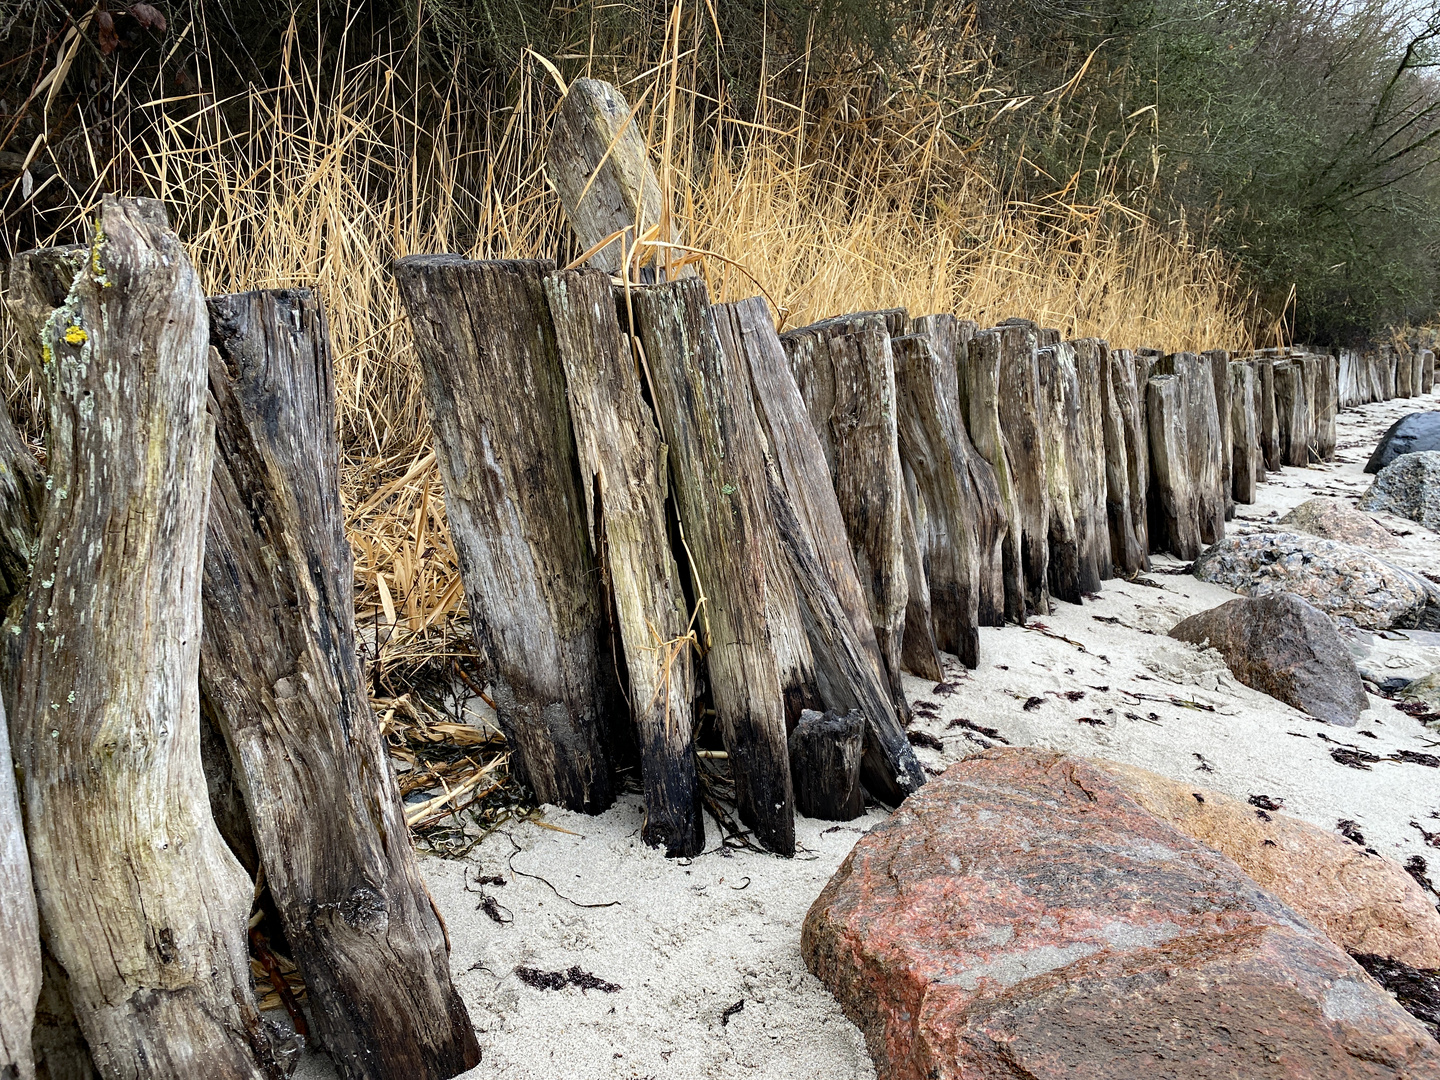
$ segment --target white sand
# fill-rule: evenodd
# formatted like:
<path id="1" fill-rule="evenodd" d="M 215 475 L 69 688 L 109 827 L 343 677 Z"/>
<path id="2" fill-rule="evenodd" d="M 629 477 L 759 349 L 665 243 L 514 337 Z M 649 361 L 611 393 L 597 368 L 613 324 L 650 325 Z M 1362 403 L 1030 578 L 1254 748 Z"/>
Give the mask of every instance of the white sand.
<path id="1" fill-rule="evenodd" d="M 450 928 L 454 976 L 478 1030 L 484 1058 L 468 1077 L 565 1078 L 713 1077 L 717 1078 L 873 1078 L 862 1038 L 800 960 L 799 933 L 805 912 L 862 831 L 884 819 L 879 811 L 846 825 L 797 820 L 800 855 L 792 861 L 717 849 L 719 830 L 708 820 L 711 849 L 695 860 L 669 862 L 640 842 L 641 805 L 629 795 L 597 819 L 548 808 L 544 820 L 575 835 L 520 823 L 492 836 L 464 861 L 424 860 L 421 867 Z M 1163 636 L 1181 618 L 1233 598 L 1224 588 L 1157 571 L 1175 561 L 1159 558 L 1150 577 L 1159 587 L 1108 581 L 1099 601 L 1059 608 L 1044 624 L 1085 649 L 1020 626 L 981 630 L 981 664 L 974 673 L 955 668 L 956 694 L 936 694 L 931 683 L 909 679 L 911 701 L 936 703 L 936 719 L 917 719 L 917 727 L 944 739 L 944 752 L 918 749 L 922 762 L 939 769 L 981 748 L 977 738 L 947 724 L 959 716 L 999 731 L 1012 745 L 1037 745 L 1128 762 L 1239 797 L 1261 794 L 1284 800 L 1284 809 L 1331 831 L 1339 819 L 1355 820 L 1374 849 L 1398 863 L 1421 853 L 1440 880 L 1440 849 L 1426 846 L 1412 821 L 1440 833 L 1440 771 L 1385 760 L 1362 772 L 1331 759 L 1331 748 L 1344 743 L 1384 757 L 1401 747 L 1437 753 L 1438 736 L 1377 697 L 1357 729 L 1331 728 L 1234 681 L 1216 655 Z M 1240 506 L 1230 530 L 1245 529 L 1316 494 L 1358 497 L 1369 484 L 1361 470 L 1381 431 L 1404 413 L 1436 407 L 1435 397 L 1377 404 L 1341 414 L 1338 462 L 1270 477 L 1255 506 Z M 1379 518 L 1404 538 L 1384 556 L 1410 568 L 1440 571 L 1440 537 L 1409 521 Z M 561 972 L 575 965 L 624 989 L 614 992 L 532 989 L 513 974 L 517 965 Z M 1362 641 L 1395 652 L 1400 666 L 1440 668 L 1440 648 L 1365 634 Z M 484 888 L 514 921 L 501 927 L 481 910 L 477 876 L 503 874 L 505 886 Z M 296 1075 L 317 1080 L 335 1075 L 327 1061 L 312 1054 Z M 1175 705 L 1171 696 L 1214 708 L 1213 712 Z M 743 999 L 745 1008 L 722 1023 L 724 1009 Z M 1022 704 L 1034 696 L 1044 703 L 1027 711 Z M 586 909 L 568 902 L 619 904 Z M 1057 695 L 1083 690 L 1075 703 Z"/>

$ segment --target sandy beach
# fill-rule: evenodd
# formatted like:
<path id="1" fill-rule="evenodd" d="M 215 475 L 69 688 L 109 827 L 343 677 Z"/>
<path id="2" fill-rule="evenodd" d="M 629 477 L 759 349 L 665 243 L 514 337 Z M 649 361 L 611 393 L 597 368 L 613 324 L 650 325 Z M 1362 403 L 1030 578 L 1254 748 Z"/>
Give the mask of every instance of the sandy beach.
<path id="1" fill-rule="evenodd" d="M 797 818 L 798 855 L 791 861 L 722 846 L 715 822 L 707 820 L 709 848 L 696 859 L 669 861 L 639 841 L 643 805 L 630 789 L 610 811 L 594 819 L 547 807 L 542 821 L 506 824 L 461 860 L 422 859 L 422 871 L 449 928 L 454 976 L 479 1033 L 484 1061 L 465 1076 L 525 1080 L 691 1077 L 837 1080 L 875 1076 L 859 1033 L 802 963 L 798 936 L 807 908 L 860 835 L 885 817 L 881 809 L 844 825 Z M 1360 770 L 1333 760 L 1335 747 L 1352 746 L 1382 757 L 1403 749 L 1435 753 L 1440 737 L 1377 696 L 1355 729 L 1330 727 L 1236 682 L 1217 655 L 1164 636 L 1179 619 L 1232 599 L 1230 591 L 1174 572 L 1176 561 L 1157 557 L 1152 572 L 1133 582 L 1107 581 L 1099 597 L 1080 606 L 1062 604 L 1039 626 L 981 630 L 981 665 L 967 672 L 951 659 L 945 684 L 908 680 L 917 728 L 939 739 L 944 749 L 916 748 L 925 766 L 937 771 L 993 743 L 1042 746 L 1130 763 L 1233 796 L 1269 795 L 1288 812 L 1333 832 L 1341 819 L 1355 821 L 1374 850 L 1398 864 L 1421 854 L 1440 878 L 1440 847 L 1427 845 L 1424 832 L 1440 833 L 1440 771 L 1386 759 Z M 1401 414 L 1434 407 L 1434 397 L 1367 405 L 1340 415 L 1338 456 L 1332 464 L 1271 474 L 1255 505 L 1238 507 L 1230 532 L 1258 529 L 1314 494 L 1356 499 L 1370 485 L 1362 467 L 1381 432 Z M 1353 634 L 1350 639 L 1369 667 L 1406 675 L 1440 668 L 1440 636 Z M 1440 570 L 1440 537 L 1411 522 L 1379 515 L 1398 543 L 1381 555 L 1411 569 Z M 312 1080 L 335 1075 L 326 1060 L 308 1054 L 295 1075 Z M 569 973 L 562 989 L 547 989 L 538 973 Z"/>

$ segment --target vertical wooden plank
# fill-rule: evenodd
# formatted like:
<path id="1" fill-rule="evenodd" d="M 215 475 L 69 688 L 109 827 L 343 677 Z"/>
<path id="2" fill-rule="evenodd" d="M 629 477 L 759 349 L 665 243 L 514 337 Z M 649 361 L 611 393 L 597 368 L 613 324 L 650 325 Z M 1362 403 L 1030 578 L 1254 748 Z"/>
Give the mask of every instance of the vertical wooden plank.
<path id="1" fill-rule="evenodd" d="M 1084 459 L 1084 501 L 1089 541 L 1089 561 L 1100 580 L 1113 578 L 1115 574 L 1111 551 L 1107 505 L 1108 486 L 1105 463 L 1106 383 L 1109 377 L 1109 344 L 1100 338 L 1084 338 L 1071 342 L 1074 351 L 1079 395 L 1078 401 L 1080 422 L 1076 434 Z"/>
<path id="2" fill-rule="evenodd" d="M 0 1076 L 22 1080 L 34 1080 L 35 1072 L 31 1042 L 42 975 L 38 917 L 4 710 L 0 700 Z"/>
<path id="3" fill-rule="evenodd" d="M 1232 386 L 1229 369 L 1230 353 L 1225 350 L 1210 350 L 1201 354 L 1210 364 L 1219 424 L 1220 442 L 1220 480 L 1223 492 L 1225 521 L 1233 519 L 1235 506 L 1233 472 L 1234 445 L 1231 420 L 1232 412 Z"/>
<path id="4" fill-rule="evenodd" d="M 1111 350 L 1106 357 L 1106 370 L 1102 374 L 1104 441 L 1107 511 L 1113 565 L 1122 575 L 1130 576 L 1148 567 L 1147 489 L 1149 448 L 1143 421 L 1144 405 L 1137 388 L 1134 358 L 1128 350 Z"/>
<path id="5" fill-rule="evenodd" d="M 1232 492 L 1236 503 L 1251 504 L 1255 501 L 1257 474 L 1260 456 L 1259 433 L 1255 410 L 1255 372 L 1252 366 L 1244 362 L 1232 361 L 1229 365 L 1231 392 L 1230 422 L 1232 437 Z"/>
<path id="6" fill-rule="evenodd" d="M 1046 470 L 1046 449 L 1042 427 L 1044 410 L 1040 379 L 1036 331 L 1020 324 L 1000 327 L 998 387 L 998 414 L 1017 499 L 1018 522 L 1011 520 L 1011 532 L 1018 532 L 1020 565 L 1024 588 L 1024 618 L 1030 614 L 1048 615 L 1050 608 L 1050 521 L 1049 482 Z"/>
<path id="7" fill-rule="evenodd" d="M 1192 473 L 1188 425 L 1191 412 L 1187 398 L 1189 388 L 1183 377 L 1171 373 L 1151 376 L 1146 385 L 1150 445 L 1149 528 L 1152 551 L 1168 551 L 1182 559 L 1194 559 L 1201 551 L 1201 542 Z"/>
<path id="8" fill-rule="evenodd" d="M 1225 505 L 1226 494 L 1221 483 L 1221 426 L 1215 394 L 1211 362 L 1193 353 L 1173 353 L 1161 358 L 1156 367 L 1157 373 L 1174 374 L 1184 380 L 1190 463 L 1189 473 L 1192 485 L 1193 507 L 1197 517 L 1200 541 L 1208 545 L 1224 537 Z"/>
<path id="9" fill-rule="evenodd" d="M 1067 344 L 1057 343 L 1037 350 L 1041 416 L 1040 439 L 1047 485 L 1048 521 L 1048 583 L 1051 596 L 1075 605 L 1081 603 L 1083 592 L 1092 592 L 1099 587 L 1098 575 L 1086 563 L 1088 548 L 1083 507 L 1077 508 L 1077 489 L 1083 490 L 1074 432 L 1079 423 L 1073 352 Z"/>
<path id="10" fill-rule="evenodd" d="M 1303 468 L 1310 462 L 1307 435 L 1310 428 L 1307 397 L 1305 392 L 1303 368 L 1289 360 L 1273 364 L 1273 382 L 1275 391 L 1277 436 L 1284 465 Z"/>
<path id="11" fill-rule="evenodd" d="M 1281 469 L 1282 460 L 1273 374 L 1274 360 L 1268 357 L 1260 357 L 1255 360 L 1259 398 L 1259 421 L 1261 425 L 1262 448 L 1265 467 L 1269 472 Z"/>

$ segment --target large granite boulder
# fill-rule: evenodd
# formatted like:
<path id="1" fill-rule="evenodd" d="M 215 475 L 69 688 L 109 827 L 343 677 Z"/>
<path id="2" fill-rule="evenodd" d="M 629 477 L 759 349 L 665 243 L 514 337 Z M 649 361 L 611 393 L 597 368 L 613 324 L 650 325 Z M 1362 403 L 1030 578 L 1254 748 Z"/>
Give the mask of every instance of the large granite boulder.
<path id="1" fill-rule="evenodd" d="M 1253 598 L 1283 592 L 1295 594 L 1334 618 L 1348 618 L 1361 627 L 1377 630 L 1395 628 L 1440 629 L 1440 589 L 1415 573 L 1399 568 L 1360 548 L 1300 533 L 1261 532 L 1227 537 L 1213 545 L 1194 562 L 1194 575 Z"/>
<path id="2" fill-rule="evenodd" d="M 1398 457 L 1406 454 L 1427 451 L 1440 451 L 1440 411 L 1411 413 L 1395 422 L 1381 438 L 1364 471 L 1373 474 L 1378 472 Z"/>
<path id="3" fill-rule="evenodd" d="M 1242 597 L 1184 619 L 1169 631 L 1171 638 L 1217 649 L 1238 681 L 1328 722 L 1352 727 L 1370 703 L 1354 658 L 1329 617 L 1314 606 L 1288 592 L 1254 598 Z"/>
<path id="4" fill-rule="evenodd" d="M 1256 883 L 1297 912 L 1347 952 L 1383 956 L 1420 969 L 1440 969 L 1440 916 L 1416 881 L 1396 863 L 1369 852 L 1360 844 L 1279 811 L 1258 812 L 1253 804 L 1134 766 L 1108 761 L 1099 761 L 1133 799 L 1181 832 L 1233 859 Z"/>
<path id="5" fill-rule="evenodd" d="M 1360 501 L 1361 509 L 1390 513 L 1414 521 L 1431 530 L 1440 531 L 1440 450 L 1402 455 L 1383 468 Z"/>
<path id="6" fill-rule="evenodd" d="M 1335 498 L 1316 497 L 1299 504 L 1277 521 L 1283 531 L 1298 532 L 1368 548 L 1389 548 L 1395 546 L 1395 540 L 1388 530 L 1366 515 Z"/>
<path id="7" fill-rule="evenodd" d="M 1440 1075 L 1440 1046 L 1327 937 L 1258 886 L 1229 860 L 1146 811 L 1100 768 L 1057 752 L 1019 748 L 987 751 L 957 764 L 905 802 L 888 820 L 861 839 L 807 914 L 801 938 L 805 960 L 864 1033 L 880 1080 L 959 1080 L 967 1078 L 1198 1080 L 1222 1076 L 1250 1080 L 1429 1077 Z"/>

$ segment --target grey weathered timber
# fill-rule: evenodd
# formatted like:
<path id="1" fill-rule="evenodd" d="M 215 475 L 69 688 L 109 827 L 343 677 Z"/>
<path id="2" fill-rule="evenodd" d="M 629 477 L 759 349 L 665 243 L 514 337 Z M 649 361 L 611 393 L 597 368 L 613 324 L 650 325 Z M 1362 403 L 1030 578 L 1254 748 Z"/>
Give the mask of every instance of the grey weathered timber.
<path id="1" fill-rule="evenodd" d="M 922 494 L 929 518 L 926 569 L 935 639 L 938 647 L 959 657 L 968 668 L 977 667 L 979 653 L 978 633 L 981 586 L 981 518 L 992 519 L 994 504 L 982 506 L 970 487 L 970 458 L 975 455 L 959 415 L 955 365 L 944 363 L 926 336 L 912 335 L 892 340 L 896 374 L 899 437 L 902 459 Z"/>
<path id="2" fill-rule="evenodd" d="M 30 577 L 30 562 L 44 500 L 44 472 L 16 430 L 6 409 L 0 404 L 0 614 L 7 609 L 12 599 L 24 591 Z"/>
<path id="3" fill-rule="evenodd" d="M 1220 452 L 1221 483 L 1224 494 L 1226 521 L 1233 518 L 1235 505 L 1233 476 L 1232 472 L 1234 453 L 1232 423 L 1232 386 L 1229 369 L 1230 353 L 1225 350 L 1210 350 L 1201 354 L 1210 364 L 1218 417 L 1221 447 Z"/>
<path id="4" fill-rule="evenodd" d="M 309 290 L 275 290 L 211 297 L 209 387 L 216 424 L 216 449 L 205 544 L 200 687 L 237 766 L 261 865 L 309 998 L 315 1033 L 346 1080 L 381 1080 L 398 1075 L 443 1080 L 477 1065 L 481 1054 L 467 1013 L 451 981 L 445 934 L 422 885 L 408 838 L 401 801 L 358 660 L 353 599 L 353 566 L 339 490 L 339 449 L 335 434 L 333 363 L 326 320 Z"/>
<path id="5" fill-rule="evenodd" d="M 902 476 L 905 491 L 902 509 L 902 546 L 906 576 L 907 598 L 902 636 L 901 668 L 921 678 L 939 681 L 943 678 L 943 667 L 934 627 L 930 594 L 923 547 L 928 545 L 929 529 L 928 512 L 911 470 L 902 463 Z"/>
<path id="6" fill-rule="evenodd" d="M 1288 360 L 1272 365 L 1277 419 L 1276 427 L 1283 465 L 1303 468 L 1310 462 L 1307 438 L 1310 427 L 1307 397 L 1304 384 L 1304 368 Z"/>
<path id="7" fill-rule="evenodd" d="M 739 371 L 748 372 L 754 408 L 769 449 L 774 480 L 772 511 L 785 553 L 790 563 L 815 663 L 821 698 L 827 709 L 845 713 L 858 708 L 867 722 L 861 778 L 870 795 L 893 806 L 924 783 L 924 774 L 905 735 L 880 660 L 866 600 L 855 569 L 855 560 L 820 442 L 810 421 L 764 299 L 758 297 L 713 308 L 721 343 Z"/>
<path id="8" fill-rule="evenodd" d="M 1147 381 L 1146 394 L 1150 445 L 1149 532 L 1152 551 L 1167 551 L 1182 559 L 1194 559 L 1201 551 L 1201 541 L 1190 452 L 1188 386 L 1180 375 L 1161 374 L 1153 376 Z"/>
<path id="9" fill-rule="evenodd" d="M 1213 543 L 1224 537 L 1226 491 L 1221 482 L 1221 457 L 1222 453 L 1220 415 L 1215 394 L 1211 361 L 1196 354 L 1183 352 L 1165 355 L 1156 365 L 1156 373 L 1177 375 L 1185 382 L 1186 424 L 1190 462 L 1188 471 L 1192 486 L 1193 506 L 1196 515 L 1201 543 Z"/>
<path id="10" fill-rule="evenodd" d="M 590 546 L 612 593 L 628 677 L 631 710 L 637 730 L 646 810 L 641 839 L 672 857 L 697 855 L 704 847 L 704 829 L 692 734 L 694 683 L 689 612 L 666 530 L 667 452 L 646 400 L 628 338 L 620 331 L 608 273 L 587 270 L 551 274 L 545 280 L 577 443 Z"/>
<path id="11" fill-rule="evenodd" d="M 796 810 L 808 817 L 829 820 L 852 820 L 865 812 L 859 774 L 866 721 L 858 709 L 844 715 L 806 710 L 788 739 L 792 775 L 795 779 Z"/>
<path id="12" fill-rule="evenodd" d="M 209 324 L 199 280 L 157 202 L 105 197 L 91 254 L 77 271 L 64 304 L 40 325 L 21 325 L 43 343 L 41 373 L 48 406 L 48 495 L 28 598 L 18 627 L 24 640 L 11 718 L 38 904 L 49 946 L 67 974 L 73 1008 L 103 1076 L 254 1079 L 272 1073 L 273 1063 L 252 994 L 245 936 L 252 884 L 223 841 L 210 815 L 200 757 L 197 684 L 201 628 L 201 574 L 214 426 L 205 410 Z M 43 252 L 19 256 L 11 273 L 13 295 L 46 295 L 29 280 Z"/>
<path id="13" fill-rule="evenodd" d="M 459 555 L 476 644 L 487 665 L 500 725 L 512 750 L 511 767 L 541 801 L 595 814 L 611 805 L 614 791 L 603 735 L 616 700 L 608 648 L 602 649 L 604 604 L 584 525 L 585 502 L 578 488 L 578 464 L 555 337 L 542 282 L 553 265 L 543 261 L 468 261 L 455 256 L 411 256 L 397 261 L 393 271 L 414 328 L 452 535 Z"/>
<path id="14" fill-rule="evenodd" d="M 1084 487 L 1080 503 L 1085 512 L 1088 541 L 1087 565 L 1093 565 L 1098 580 L 1113 579 L 1115 572 L 1112 558 L 1107 506 L 1108 488 L 1105 460 L 1105 428 L 1107 404 L 1105 384 L 1109 376 L 1109 346 L 1105 340 L 1094 338 L 1072 340 L 1077 375 L 1079 423 L 1076 433 L 1084 464 Z"/>
<path id="15" fill-rule="evenodd" d="M 1422 351 L 1422 370 L 1421 393 L 1429 395 L 1434 393 L 1434 386 L 1436 357 L 1434 351 L 1427 349 Z"/>
<path id="16" fill-rule="evenodd" d="M 1037 350 L 1041 416 L 1041 442 L 1047 486 L 1049 551 L 1048 583 L 1051 596 L 1077 605 L 1082 602 L 1082 593 L 1095 591 L 1100 584 L 1092 566 L 1087 566 L 1088 544 L 1084 513 L 1076 494 L 1084 490 L 1083 471 L 1075 435 L 1079 422 L 1073 350 L 1068 343 L 1056 343 Z"/>
<path id="17" fill-rule="evenodd" d="M 670 450 L 670 484 L 698 590 L 704 596 L 701 627 L 713 697 L 735 784 L 740 814 L 766 848 L 788 856 L 794 852 L 793 802 L 780 677 L 767 626 L 767 569 L 775 563 L 766 546 L 780 543 L 771 514 L 763 438 L 753 410 L 744 371 L 731 361 L 719 343 L 704 284 L 692 279 L 634 290 L 630 298 L 662 435 Z M 771 581 L 769 587 L 794 586 L 789 582 Z"/>
<path id="18" fill-rule="evenodd" d="M 1009 325 L 999 327 L 998 414 L 1016 499 L 1016 517 L 1010 520 L 1011 533 L 1016 535 L 1024 593 L 1020 622 L 1029 614 L 1049 614 L 1050 520 L 1049 484 L 1046 468 L 1046 446 L 1043 433 L 1044 401 L 1041 390 L 1036 332 L 1025 325 Z M 1011 610 L 1007 588 L 1007 615 Z"/>
<path id="19" fill-rule="evenodd" d="M 3 704 L 0 700 L 0 1076 L 12 1080 L 33 1080 L 35 1074 L 31 1042 L 42 972 L 38 917 Z"/>
<path id="20" fill-rule="evenodd" d="M 1409 398 L 1415 396 L 1412 355 L 1409 349 L 1403 347 L 1396 350 L 1396 391 L 1395 396 L 1399 398 Z"/>
<path id="21" fill-rule="evenodd" d="M 1106 512 L 1113 567 L 1126 577 L 1146 569 L 1148 564 L 1148 537 L 1146 501 L 1149 451 L 1142 422 L 1144 407 L 1137 390 L 1134 359 L 1129 350 L 1108 350 L 1105 356 L 1105 370 L 1101 372 L 1103 440 L 1106 493 Z"/>
<path id="22" fill-rule="evenodd" d="M 1340 409 L 1338 379 L 1338 361 L 1335 357 L 1323 354 L 1316 354 L 1316 380 L 1315 451 L 1320 460 L 1327 462 L 1333 460 L 1336 448 L 1338 413 Z"/>
<path id="23" fill-rule="evenodd" d="M 1231 386 L 1229 423 L 1231 432 L 1232 458 L 1231 478 L 1233 499 L 1237 503 L 1252 504 L 1255 500 L 1260 451 L 1259 433 L 1255 409 L 1255 373 L 1252 365 L 1239 361 L 1232 361 L 1228 366 Z"/>
<path id="24" fill-rule="evenodd" d="M 908 718 L 901 675 L 904 625 L 909 594 L 905 565 L 905 492 L 898 448 L 893 357 L 887 320 L 894 321 L 895 314 L 863 313 L 829 320 L 782 335 L 781 341 L 812 424 L 821 443 L 855 558 L 859 579 L 865 594 L 885 676 L 900 714 Z"/>
<path id="25" fill-rule="evenodd" d="M 636 269 L 653 268 L 651 274 L 683 256 L 673 248 L 652 249 L 635 256 L 636 238 L 659 226 L 658 240 L 679 244 L 680 232 L 669 213 L 638 121 L 622 93 L 610 83 L 584 77 L 571 84 L 556 115 L 546 153 L 546 173 L 553 184 L 583 253 L 617 232 L 624 233 L 590 256 L 589 265 L 618 275 L 626 258 L 633 261 L 627 277 L 637 281 Z"/>
<path id="26" fill-rule="evenodd" d="M 1267 357 L 1259 357 L 1254 361 L 1257 373 L 1257 391 L 1259 395 L 1258 418 L 1261 428 L 1261 440 L 1265 468 L 1269 471 L 1278 471 L 1282 465 L 1282 455 L 1280 447 L 1278 420 L 1273 377 L 1274 359 Z"/>
<path id="27" fill-rule="evenodd" d="M 1398 353 L 1393 345 L 1380 345 L 1378 350 L 1379 360 L 1380 386 L 1381 400 L 1391 400 L 1398 396 L 1398 381 L 1397 377 Z"/>
<path id="28" fill-rule="evenodd" d="M 1298 367 L 1303 381 L 1305 407 L 1303 440 L 1306 448 L 1307 463 L 1320 461 L 1317 451 L 1318 401 L 1319 364 L 1316 358 L 1307 353 L 1293 353 L 1289 361 Z"/>
<path id="29" fill-rule="evenodd" d="M 1021 542 L 1021 504 L 1009 458 L 999 413 L 1002 355 L 1006 347 L 1014 346 L 1015 334 L 997 329 L 974 332 L 957 356 L 961 398 L 964 403 L 966 425 L 979 457 L 990 469 L 995 481 L 1001 523 L 992 573 L 999 576 L 996 598 L 1003 619 L 1022 623 L 1027 615 Z"/>

